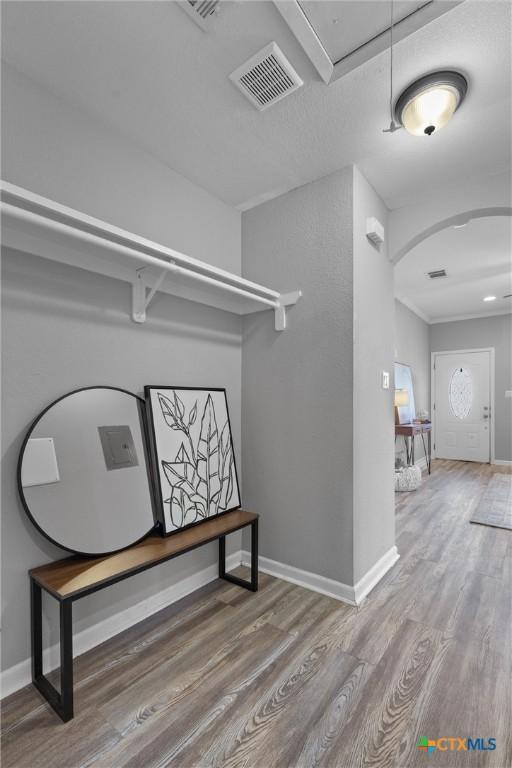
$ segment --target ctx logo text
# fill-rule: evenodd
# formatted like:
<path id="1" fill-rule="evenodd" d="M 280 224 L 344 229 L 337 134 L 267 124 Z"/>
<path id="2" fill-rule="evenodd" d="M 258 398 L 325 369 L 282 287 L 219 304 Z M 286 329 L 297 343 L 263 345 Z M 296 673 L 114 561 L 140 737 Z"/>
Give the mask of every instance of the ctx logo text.
<path id="1" fill-rule="evenodd" d="M 417 745 L 417 750 L 431 753 L 437 750 L 440 751 L 491 751 L 496 749 L 496 738 L 474 738 L 444 737 L 437 739 L 429 739 L 426 737 L 421 737 Z"/>

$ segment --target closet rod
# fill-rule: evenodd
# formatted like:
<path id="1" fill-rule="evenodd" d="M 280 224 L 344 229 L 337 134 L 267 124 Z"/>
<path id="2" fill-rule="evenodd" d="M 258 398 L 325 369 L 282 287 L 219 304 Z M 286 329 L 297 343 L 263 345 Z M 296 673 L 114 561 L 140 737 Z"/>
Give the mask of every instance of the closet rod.
<path id="1" fill-rule="evenodd" d="M 137 250 L 55 220 L 2 201 L 0 209 L 14 218 L 26 222 L 39 224 L 45 227 L 115 252 L 124 254 L 128 257 L 151 266 L 166 270 L 175 274 L 180 274 L 264 304 L 275 309 L 281 308 L 280 300 L 271 300 L 252 292 L 222 281 L 180 266 L 174 262 L 161 259 L 144 253 Z"/>
<path id="2" fill-rule="evenodd" d="M 48 218 L 65 223 L 80 230 L 98 234 L 108 240 L 121 243 L 147 254 L 160 258 L 174 260 L 178 265 L 192 270 L 199 269 L 205 274 L 221 281 L 226 280 L 234 285 L 271 299 L 280 299 L 281 294 L 277 291 L 273 290 L 235 274 L 190 257 L 178 251 L 137 236 L 131 233 L 113 226 L 107 223 L 66 207 L 4 181 L 0 179 L 0 191 L 2 200 L 23 210 L 28 210 Z"/>

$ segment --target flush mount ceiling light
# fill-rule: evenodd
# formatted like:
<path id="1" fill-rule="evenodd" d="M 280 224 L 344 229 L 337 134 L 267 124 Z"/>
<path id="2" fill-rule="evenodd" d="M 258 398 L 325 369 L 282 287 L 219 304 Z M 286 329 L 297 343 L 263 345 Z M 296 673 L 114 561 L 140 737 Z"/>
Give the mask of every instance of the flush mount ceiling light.
<path id="1" fill-rule="evenodd" d="M 483 301 L 488 302 L 490 302 L 496 300 L 496 296 L 486 296 L 488 297 L 484 297 Z"/>
<path id="2" fill-rule="evenodd" d="M 466 78 L 461 74 L 455 71 L 439 71 L 424 76 L 410 84 L 400 96 L 396 103 L 394 113 L 395 120 L 406 128 L 408 132 L 415 136 L 430 135 L 447 124 L 464 99 L 468 86 Z"/>

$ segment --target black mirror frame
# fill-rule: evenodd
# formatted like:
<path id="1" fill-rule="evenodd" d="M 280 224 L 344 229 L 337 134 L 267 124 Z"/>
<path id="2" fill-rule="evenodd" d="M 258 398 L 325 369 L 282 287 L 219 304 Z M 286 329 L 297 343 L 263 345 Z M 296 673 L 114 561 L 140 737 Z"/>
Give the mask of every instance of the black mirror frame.
<path id="1" fill-rule="evenodd" d="M 145 401 L 142 397 L 122 388 L 106 385 L 94 385 L 76 389 L 66 393 L 53 401 L 32 421 L 23 440 L 18 457 L 17 468 L 17 484 L 19 496 L 24 510 L 30 521 L 43 537 L 59 548 L 78 556 L 96 558 L 111 555 L 133 546 L 143 540 L 160 527 L 155 514 L 155 503 L 154 486 L 148 450 L 148 426 L 145 407 Z M 21 480 L 22 464 L 26 446 L 34 429 L 46 413 L 59 402 L 74 394 L 95 389 L 114 390 L 133 397 L 137 402 L 141 424 L 145 464 L 154 523 L 152 527 L 139 539 L 124 547 L 104 552 L 88 553 L 65 546 L 48 535 L 35 520 L 26 501 Z"/>

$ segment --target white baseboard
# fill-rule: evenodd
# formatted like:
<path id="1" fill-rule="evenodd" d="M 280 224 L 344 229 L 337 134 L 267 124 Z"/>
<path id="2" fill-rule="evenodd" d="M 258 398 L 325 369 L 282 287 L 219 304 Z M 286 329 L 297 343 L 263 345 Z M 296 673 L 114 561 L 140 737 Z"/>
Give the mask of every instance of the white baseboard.
<path id="1" fill-rule="evenodd" d="M 505 466 L 512 466 L 512 461 L 508 460 L 494 459 L 491 463 L 492 465 Z"/>
<path id="2" fill-rule="evenodd" d="M 164 589 L 152 596 L 89 627 L 73 636 L 74 657 L 82 654 L 216 579 L 218 575 L 218 565 L 214 564 Z M 399 557 L 396 547 L 392 547 L 353 587 L 349 585 L 263 557 L 259 557 L 259 568 L 263 572 L 336 599 L 354 606 L 358 605 L 396 562 Z M 31 659 L 28 658 L 2 672 L 0 679 L 0 699 L 31 683 Z M 238 551 L 226 557 L 226 567 L 229 571 L 242 563 L 250 566 L 250 553 L 246 551 Z M 54 645 L 44 650 L 44 669 L 52 669 L 59 666 L 59 645 Z"/>
<path id="3" fill-rule="evenodd" d="M 355 606 L 359 605 L 367 594 L 371 591 L 390 568 L 395 564 L 399 557 L 396 546 L 394 546 L 353 586 L 310 572 L 264 557 L 259 556 L 259 570 L 273 576 Z M 242 563 L 250 566 L 250 552 L 243 550 L 242 555 Z"/>
<path id="4" fill-rule="evenodd" d="M 130 607 L 119 612 L 74 635 L 73 639 L 74 657 L 78 656 L 189 594 L 214 580 L 218 577 L 218 565 L 216 563 L 170 586 Z M 28 658 L 2 672 L 0 680 L 0 699 L 31 683 L 31 659 Z M 53 669 L 59 666 L 59 648 L 58 644 L 44 650 L 44 669 Z M 230 570 L 238 566 L 243 558 L 240 550 L 226 557 L 226 569 Z"/>
<path id="5" fill-rule="evenodd" d="M 259 556 L 259 570 L 263 572 L 300 586 L 304 587 L 352 605 L 356 605 L 354 591 L 354 587 L 348 585 L 341 582 L 276 561 L 265 557 Z M 246 565 L 250 565 L 250 553 L 244 550 L 242 553 L 242 564 Z"/>
<path id="6" fill-rule="evenodd" d="M 355 602 L 359 605 L 362 601 L 371 591 L 383 577 L 393 566 L 398 560 L 400 556 L 395 545 L 393 546 L 378 560 L 356 584 L 354 588 L 355 598 Z"/>

